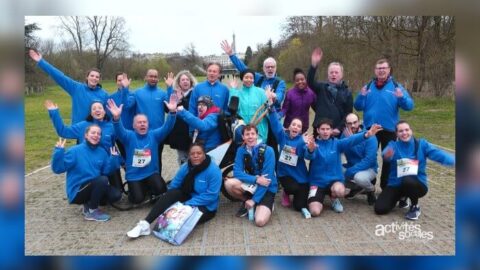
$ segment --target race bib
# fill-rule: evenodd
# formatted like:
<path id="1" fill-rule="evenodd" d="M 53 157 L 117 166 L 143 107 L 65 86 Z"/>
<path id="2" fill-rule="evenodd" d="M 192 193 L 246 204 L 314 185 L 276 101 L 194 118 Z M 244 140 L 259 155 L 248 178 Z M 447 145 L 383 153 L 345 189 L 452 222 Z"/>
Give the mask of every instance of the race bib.
<path id="1" fill-rule="evenodd" d="M 317 186 L 310 186 L 309 195 L 308 194 L 308 199 L 316 196 L 316 195 L 318 188 Z"/>
<path id="2" fill-rule="evenodd" d="M 285 145 L 282 150 L 278 161 L 288 165 L 295 166 L 297 165 L 298 157 L 298 155 L 296 155 L 296 148 L 291 146 Z"/>
<path id="3" fill-rule="evenodd" d="M 134 152 L 134 154 L 132 162 L 132 166 L 135 167 L 144 167 L 150 164 L 151 160 L 151 153 L 150 149 L 135 149 Z"/>
<path id="4" fill-rule="evenodd" d="M 419 161 L 406 158 L 401 159 L 397 160 L 397 176 L 398 178 L 410 175 L 417 175 L 418 173 L 418 165 Z"/>

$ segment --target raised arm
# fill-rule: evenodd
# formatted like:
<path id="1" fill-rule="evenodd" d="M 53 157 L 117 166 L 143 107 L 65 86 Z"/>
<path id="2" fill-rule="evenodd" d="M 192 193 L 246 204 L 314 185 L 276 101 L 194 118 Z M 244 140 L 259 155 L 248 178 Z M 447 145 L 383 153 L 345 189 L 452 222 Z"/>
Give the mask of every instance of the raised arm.
<path id="1" fill-rule="evenodd" d="M 68 126 L 64 125 L 63 119 L 62 119 L 57 105 L 50 100 L 46 100 L 44 104 L 46 109 L 48 110 L 49 116 L 55 129 L 58 136 L 65 138 L 74 139 L 78 139 L 82 137 L 84 132 L 84 124 L 81 122 Z"/>

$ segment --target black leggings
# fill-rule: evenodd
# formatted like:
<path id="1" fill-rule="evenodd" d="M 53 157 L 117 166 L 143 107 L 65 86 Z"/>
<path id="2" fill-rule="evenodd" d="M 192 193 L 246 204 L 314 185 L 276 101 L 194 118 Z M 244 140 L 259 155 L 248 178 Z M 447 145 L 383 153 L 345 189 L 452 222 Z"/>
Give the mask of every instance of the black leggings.
<path id="1" fill-rule="evenodd" d="M 413 205 L 418 205 L 418 199 L 426 195 L 427 191 L 427 187 L 423 184 L 414 176 L 407 176 L 402 178 L 401 186 L 396 187 L 392 187 L 388 186 L 384 189 L 383 189 L 376 202 L 374 207 L 375 213 L 380 215 L 389 213 L 396 205 L 397 201 L 402 197 L 409 197 Z"/>
<path id="2" fill-rule="evenodd" d="M 83 184 L 73 200 L 72 203 L 77 204 L 87 204 L 90 209 L 96 209 L 102 200 L 107 200 L 111 203 L 118 201 L 121 197 L 121 192 L 117 188 L 113 187 L 108 184 L 108 180 L 106 176 L 100 176 L 88 182 Z"/>
<path id="3" fill-rule="evenodd" d="M 309 190 L 309 184 L 307 183 L 302 183 L 304 184 L 299 183 L 289 176 L 282 176 L 284 177 L 279 177 L 279 180 L 285 191 L 288 195 L 293 195 L 293 208 L 298 211 L 301 211 L 302 208 L 307 208 L 307 201 Z"/>
<path id="4" fill-rule="evenodd" d="M 391 140 L 392 141 L 396 140 L 396 136 L 395 132 L 391 131 L 383 130 L 376 134 L 376 137 L 378 141 L 378 143 L 381 147 L 382 152 Z M 387 185 L 387 183 L 390 171 L 390 162 L 383 161 L 382 163 L 382 167 L 380 181 L 380 186 L 383 190 Z M 373 184 L 375 185 L 376 181 L 375 177 Z"/>
<path id="5" fill-rule="evenodd" d="M 121 175 L 120 169 L 117 169 L 109 175 L 108 176 L 108 181 L 110 185 L 116 188 L 121 191 L 123 191 L 123 183 Z"/>
<path id="6" fill-rule="evenodd" d="M 160 197 L 151 210 L 147 216 L 145 220 L 150 224 L 154 222 L 156 218 L 162 214 L 165 210 L 177 201 L 184 202 L 190 199 L 192 197 L 179 189 L 173 189 L 169 190 Z M 215 216 L 216 212 L 209 211 L 205 206 L 198 206 L 199 210 L 203 213 L 198 223 L 199 224 L 203 223 L 211 219 Z"/>
<path id="7" fill-rule="evenodd" d="M 155 173 L 150 176 L 142 180 L 138 181 L 128 181 L 128 189 L 129 199 L 131 203 L 136 204 L 143 202 L 147 191 L 152 195 L 158 195 L 163 193 L 167 191 L 165 180 L 157 173 Z"/>

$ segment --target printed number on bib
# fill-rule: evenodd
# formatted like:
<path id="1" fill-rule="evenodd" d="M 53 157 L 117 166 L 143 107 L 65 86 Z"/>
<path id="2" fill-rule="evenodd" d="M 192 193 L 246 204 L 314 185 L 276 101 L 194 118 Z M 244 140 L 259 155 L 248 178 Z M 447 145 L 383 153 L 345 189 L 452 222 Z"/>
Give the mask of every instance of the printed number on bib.
<path id="1" fill-rule="evenodd" d="M 401 159 L 397 160 L 397 176 L 398 178 L 410 175 L 417 175 L 418 173 L 418 160 L 414 160 L 406 158 Z"/>
<path id="2" fill-rule="evenodd" d="M 132 166 L 135 167 L 144 167 L 150 164 L 151 160 L 151 153 L 150 149 L 135 149 L 133 158 L 132 162 Z"/>
<path id="3" fill-rule="evenodd" d="M 298 161 L 298 155 L 296 155 L 296 149 L 297 148 L 286 145 L 285 145 L 282 150 L 279 159 L 279 161 L 285 164 L 293 166 L 296 166 Z"/>
<path id="4" fill-rule="evenodd" d="M 311 186 L 309 192 L 308 198 L 310 198 L 315 197 L 317 192 L 318 188 L 317 186 Z"/>

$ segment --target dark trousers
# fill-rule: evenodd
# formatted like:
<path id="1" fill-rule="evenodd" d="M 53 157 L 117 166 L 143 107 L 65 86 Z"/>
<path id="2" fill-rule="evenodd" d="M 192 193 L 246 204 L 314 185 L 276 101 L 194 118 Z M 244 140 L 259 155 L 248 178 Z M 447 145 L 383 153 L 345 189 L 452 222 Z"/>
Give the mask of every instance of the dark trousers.
<path id="1" fill-rule="evenodd" d="M 111 203 L 118 201 L 121 197 L 121 192 L 117 188 L 113 187 L 108 184 L 108 178 L 105 176 L 100 176 L 88 182 L 83 184 L 73 200 L 72 203 L 77 204 L 86 204 L 91 209 L 97 209 L 101 201 L 106 199 Z"/>
<path id="2" fill-rule="evenodd" d="M 307 183 L 302 183 L 304 184 L 299 183 L 292 178 L 288 176 L 284 176 L 286 177 L 279 177 L 279 180 L 285 191 L 288 195 L 293 195 L 293 208 L 298 211 L 301 211 L 302 208 L 307 208 L 307 201 L 309 190 L 309 184 Z"/>
<path id="3" fill-rule="evenodd" d="M 383 151 L 390 141 L 392 141 L 396 140 L 396 136 L 395 132 L 391 131 L 383 130 L 376 134 L 376 137 L 380 146 L 382 151 Z M 382 162 L 382 163 L 380 187 L 383 189 L 387 186 L 388 179 L 390 171 L 390 162 L 384 162 L 386 161 Z M 375 185 L 376 181 L 373 182 L 374 186 Z"/>
<path id="4" fill-rule="evenodd" d="M 158 145 L 158 159 L 159 173 L 161 176 L 162 172 L 162 156 L 164 145 L 163 143 Z"/>
<path id="5" fill-rule="evenodd" d="M 155 173 L 150 176 L 142 180 L 138 181 L 128 181 L 128 190 L 129 198 L 130 202 L 134 204 L 138 204 L 144 201 L 147 191 L 152 195 L 158 195 L 163 193 L 167 191 L 165 180 L 157 173 Z"/>
<path id="6" fill-rule="evenodd" d="M 116 188 L 121 191 L 123 191 L 123 183 L 121 175 L 120 169 L 117 169 L 108 176 L 108 181 L 110 185 Z"/>
<path id="7" fill-rule="evenodd" d="M 387 186 L 378 197 L 374 207 L 375 213 L 380 215 L 389 213 L 396 205 L 398 201 L 401 197 L 409 197 L 413 205 L 418 205 L 418 199 L 426 195 L 427 191 L 427 187 L 423 184 L 414 176 L 407 176 L 402 178 L 401 185 L 397 187 L 393 187 Z"/>
<path id="8" fill-rule="evenodd" d="M 147 216 L 145 220 L 150 224 L 154 222 L 156 218 L 162 214 L 165 210 L 177 201 L 184 202 L 190 199 L 191 197 L 190 195 L 185 193 L 179 189 L 172 189 L 163 194 L 157 201 Z M 198 223 L 199 224 L 203 223 L 211 219 L 215 216 L 216 212 L 209 211 L 206 207 L 200 205 L 199 209 L 203 214 L 200 219 Z"/>
<path id="9" fill-rule="evenodd" d="M 274 135 L 274 133 L 271 128 L 270 122 L 268 120 L 268 133 L 267 140 L 266 144 L 271 147 L 273 148 L 275 156 L 275 161 L 278 161 L 279 157 L 279 155 L 278 144 Z M 277 165 L 277 162 L 276 163 Z"/>

